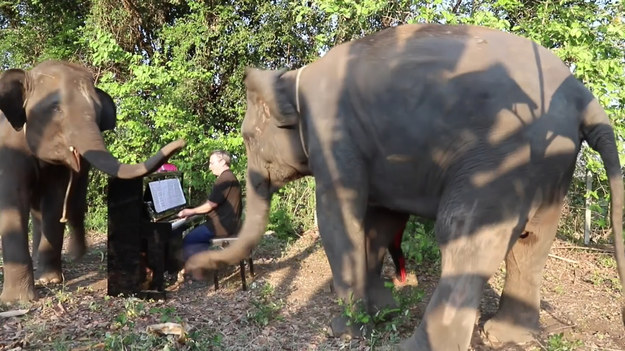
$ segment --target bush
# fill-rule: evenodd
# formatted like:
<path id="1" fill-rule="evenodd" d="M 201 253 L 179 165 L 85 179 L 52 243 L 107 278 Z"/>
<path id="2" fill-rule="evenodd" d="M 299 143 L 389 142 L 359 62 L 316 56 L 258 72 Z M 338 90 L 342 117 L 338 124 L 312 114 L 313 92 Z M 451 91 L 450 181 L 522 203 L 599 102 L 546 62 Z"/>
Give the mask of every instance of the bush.
<path id="1" fill-rule="evenodd" d="M 277 237 L 283 240 L 288 241 L 294 238 L 305 231 L 314 227 L 315 223 L 315 185 L 313 177 L 307 177 L 288 184 L 277 192 L 273 197 L 271 205 L 268 229 L 274 231 Z"/>

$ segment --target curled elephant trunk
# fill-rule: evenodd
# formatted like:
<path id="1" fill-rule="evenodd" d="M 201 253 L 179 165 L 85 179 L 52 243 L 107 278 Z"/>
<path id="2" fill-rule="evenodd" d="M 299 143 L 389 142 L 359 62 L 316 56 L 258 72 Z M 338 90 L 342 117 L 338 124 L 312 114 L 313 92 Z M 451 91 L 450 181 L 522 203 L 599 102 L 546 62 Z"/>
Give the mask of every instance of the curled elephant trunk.
<path id="1" fill-rule="evenodd" d="M 248 172 L 247 180 L 246 207 L 246 214 L 244 222 L 239 232 L 237 240 L 223 250 L 212 250 L 197 254 L 191 257 L 187 262 L 185 268 L 189 272 L 193 272 L 218 269 L 223 266 L 235 264 L 248 257 L 251 252 L 259 243 L 263 236 L 267 224 L 271 199 L 271 195 L 269 183 L 266 179 L 260 179 L 250 172 Z"/>
<path id="2" fill-rule="evenodd" d="M 169 158 L 185 146 L 185 141 L 181 139 L 170 143 L 165 146 L 154 155 L 144 162 L 132 165 L 120 163 L 113 155 L 111 155 L 105 147 L 101 136 L 89 138 L 87 142 L 84 138 L 77 142 L 75 146 L 77 152 L 85 158 L 90 164 L 111 176 L 124 179 L 129 179 L 143 176 L 157 170 Z"/>

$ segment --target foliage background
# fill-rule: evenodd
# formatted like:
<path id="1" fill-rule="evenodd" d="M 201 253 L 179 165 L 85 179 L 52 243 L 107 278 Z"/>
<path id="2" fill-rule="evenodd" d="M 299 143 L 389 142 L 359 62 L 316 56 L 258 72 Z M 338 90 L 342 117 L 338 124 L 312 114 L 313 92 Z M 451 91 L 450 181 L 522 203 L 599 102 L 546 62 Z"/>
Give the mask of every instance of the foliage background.
<path id="1" fill-rule="evenodd" d="M 436 0 L 432 1 L 322 0 L 225 0 L 79 0 L 75 1 L 1 0 L 0 8 L 0 66 L 4 69 L 17 67 L 27 69 L 46 59 L 67 60 L 83 64 L 93 70 L 98 86 L 112 95 L 118 106 L 118 128 L 105 136 L 110 151 L 126 163 L 140 161 L 166 143 L 178 138 L 187 139 L 187 147 L 172 160 L 185 174 L 186 186 L 193 204 L 203 201 L 213 181 L 207 166 L 209 152 L 218 147 L 230 151 L 235 156 L 234 171 L 244 181 L 246 160 L 239 127 L 245 112 L 243 76 L 246 66 L 294 69 L 311 62 L 337 44 L 398 24 L 427 22 L 480 24 L 528 37 L 551 49 L 569 65 L 574 74 L 590 88 L 606 108 L 614 124 L 619 142 L 624 139 L 625 71 L 625 38 L 624 9 L 621 1 L 599 0 Z M 270 228 L 288 237 L 312 227 L 314 210 L 313 181 L 309 179 L 290 184 L 274 198 Z M 562 232 L 579 241 L 582 223 L 580 206 L 586 195 L 583 177 L 587 168 L 597 174 L 594 210 L 598 233 L 607 225 L 603 220 L 607 207 L 607 194 L 601 164 L 596 155 L 585 150 L 570 194 Z M 90 190 L 90 229 L 106 231 L 105 208 L 106 177 L 98 172 L 93 172 Z M 431 232 L 431 226 L 410 222 L 408 239 Z"/>

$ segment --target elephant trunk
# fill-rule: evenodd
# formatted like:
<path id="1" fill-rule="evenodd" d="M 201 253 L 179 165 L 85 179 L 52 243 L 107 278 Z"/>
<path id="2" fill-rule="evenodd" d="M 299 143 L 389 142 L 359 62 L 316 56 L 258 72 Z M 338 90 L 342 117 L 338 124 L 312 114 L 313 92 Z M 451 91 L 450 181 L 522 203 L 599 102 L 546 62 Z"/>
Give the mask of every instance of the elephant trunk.
<path id="1" fill-rule="evenodd" d="M 212 250 L 192 256 L 187 262 L 186 267 L 188 271 L 212 269 L 217 269 L 225 265 L 230 265 L 235 264 L 248 257 L 253 249 L 258 245 L 263 236 L 267 224 L 271 199 L 271 190 L 269 180 L 263 179 L 255 173 L 248 171 L 246 186 L 247 191 L 246 196 L 246 214 L 244 222 L 239 232 L 237 240 L 223 250 Z"/>
<path id="2" fill-rule="evenodd" d="M 89 136 L 82 135 L 76 139 L 76 144 L 72 147 L 92 165 L 111 176 L 124 179 L 129 179 L 143 176 L 157 170 L 169 158 L 185 146 L 185 141 L 181 139 L 168 144 L 147 160 L 145 162 L 131 165 L 121 163 L 106 149 L 101 135 L 96 126 L 93 126 L 94 131 L 91 133 L 85 133 L 85 129 L 81 129 L 81 132 Z"/>

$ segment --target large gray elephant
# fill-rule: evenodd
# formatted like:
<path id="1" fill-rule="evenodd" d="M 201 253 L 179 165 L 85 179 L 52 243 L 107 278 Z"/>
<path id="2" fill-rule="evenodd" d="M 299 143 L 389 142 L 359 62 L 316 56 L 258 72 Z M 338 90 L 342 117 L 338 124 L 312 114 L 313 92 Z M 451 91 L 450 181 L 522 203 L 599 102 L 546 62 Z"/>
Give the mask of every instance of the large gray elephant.
<path id="1" fill-rule="evenodd" d="M 442 256 L 440 281 L 414 334 L 400 346 L 407 350 L 467 350 L 485 284 L 505 258 L 507 275 L 497 314 L 484 325 L 487 337 L 500 342 L 526 342 L 538 330 L 541 275 L 556 230 L 562 203 L 570 183 L 580 146 L 584 140 L 601 155 L 610 182 L 613 231 L 618 271 L 623 284 L 625 269 L 622 231 L 623 183 L 613 129 L 602 107 L 562 61 L 548 50 L 527 39 L 499 31 L 473 26 L 403 25 L 335 47 L 317 61 L 296 71 L 270 71 L 248 70 L 245 78 L 248 108 L 242 127 L 248 158 L 246 219 L 239 234 L 240 240 L 223 251 L 212 251 L 193 256 L 187 263 L 187 270 L 196 271 L 239 262 L 260 242 L 266 224 L 272 194 L 287 182 L 310 174 L 315 177 L 319 229 L 338 296 L 346 300 L 352 292 L 372 312 L 393 302 L 379 275 L 379 257 L 393 237 L 404 212 L 436 219 L 435 229 Z M 342 332 L 341 319 L 335 319 L 332 329 Z"/>
<path id="2" fill-rule="evenodd" d="M 115 127 L 116 107 L 110 96 L 94 86 L 93 76 L 86 68 L 65 62 L 46 61 L 27 71 L 16 69 L 6 70 L 0 77 L 0 146 L 0 234 L 2 239 L 4 280 L 0 301 L 5 302 L 35 299 L 33 266 L 28 243 L 28 217 L 32 213 L 33 225 L 33 255 L 38 257 L 37 274 L 43 282 L 61 282 L 61 253 L 65 220 L 69 223 L 72 237 L 71 248 L 75 256 L 81 256 L 85 251 L 84 217 L 86 210 L 86 194 L 89 169 L 91 165 L 114 177 L 135 178 L 152 172 L 185 145 L 183 140 L 172 142 L 146 161 L 135 165 L 122 164 L 106 150 L 101 132 Z"/>

